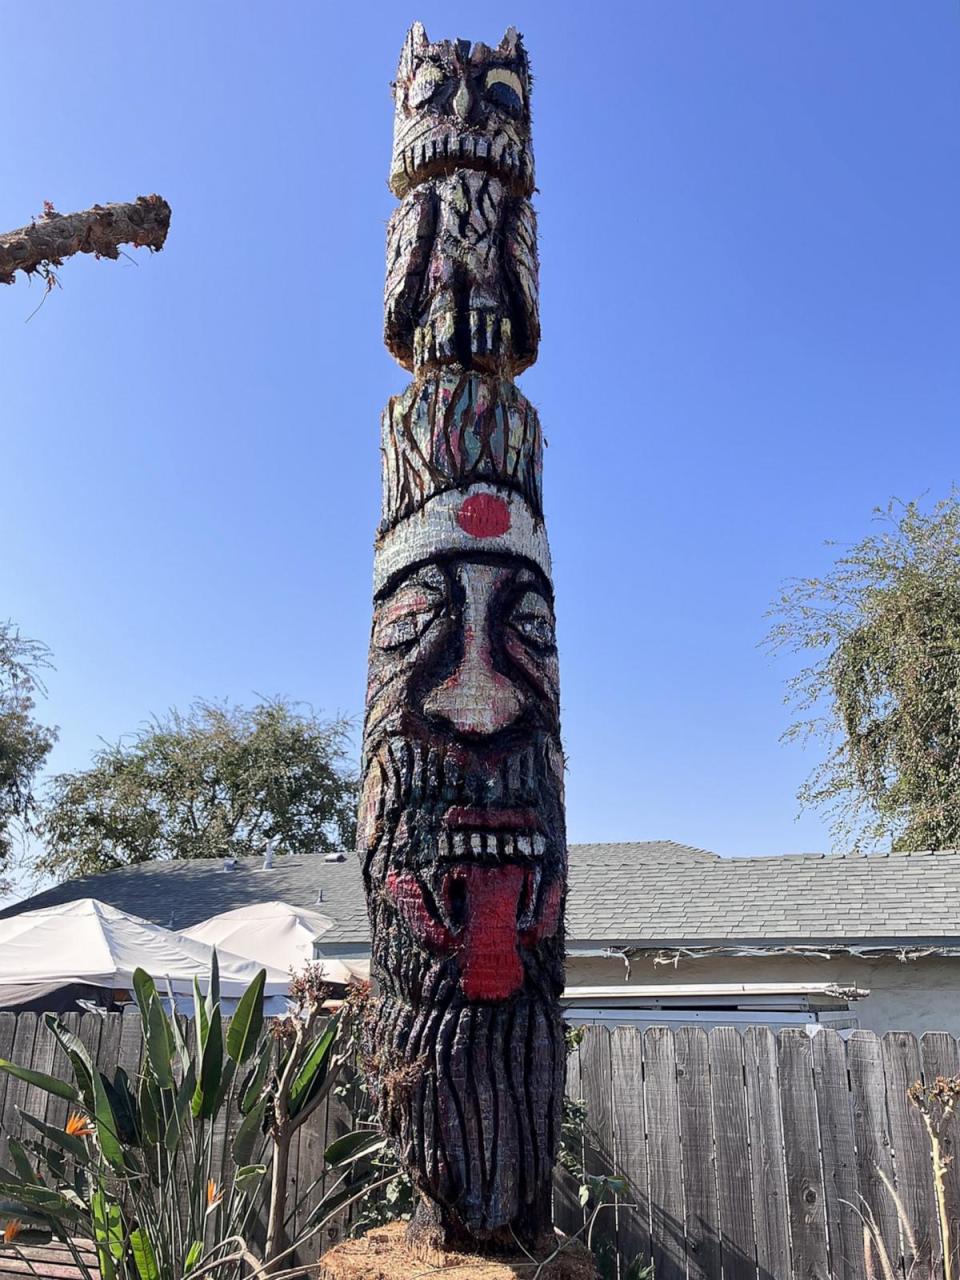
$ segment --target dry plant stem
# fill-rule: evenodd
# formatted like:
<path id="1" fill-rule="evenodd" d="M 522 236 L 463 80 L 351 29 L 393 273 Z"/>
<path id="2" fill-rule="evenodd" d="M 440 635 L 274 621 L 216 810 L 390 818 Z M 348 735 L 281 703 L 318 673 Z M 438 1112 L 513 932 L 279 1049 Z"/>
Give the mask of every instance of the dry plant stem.
<path id="1" fill-rule="evenodd" d="M 164 246 L 172 213 L 169 204 L 159 195 L 138 196 L 135 202 L 94 206 L 86 211 L 62 215 L 50 209 L 28 226 L 0 234 L 0 283 L 12 284 L 18 269 L 29 275 L 41 268 L 59 266 L 67 258 L 79 252 L 114 259 L 119 257 L 121 243 L 158 251 Z"/>
<path id="2" fill-rule="evenodd" d="M 942 1127 L 953 1111 L 953 1104 L 948 1104 L 944 1109 L 940 1123 L 936 1124 L 928 1112 L 921 1113 L 929 1137 L 934 1177 L 935 1190 L 943 1252 L 943 1280 L 953 1280 L 954 1272 L 949 1220 L 946 1201 L 945 1177 L 949 1163 L 943 1157 L 940 1139 Z"/>

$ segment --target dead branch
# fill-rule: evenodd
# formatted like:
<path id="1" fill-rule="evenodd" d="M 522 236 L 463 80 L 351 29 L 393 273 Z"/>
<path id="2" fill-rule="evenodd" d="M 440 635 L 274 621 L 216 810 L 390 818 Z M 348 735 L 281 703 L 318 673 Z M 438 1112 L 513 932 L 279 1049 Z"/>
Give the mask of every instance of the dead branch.
<path id="1" fill-rule="evenodd" d="M 63 260 L 79 252 L 114 259 L 119 257 L 121 243 L 158 251 L 164 246 L 171 217 L 171 208 L 163 198 L 155 194 L 136 198 L 135 202 L 94 206 L 86 211 L 70 214 L 60 214 L 46 201 L 44 213 L 26 227 L 0 234 L 0 283 L 13 284 L 16 271 L 21 270 L 28 275 L 62 265 Z"/>

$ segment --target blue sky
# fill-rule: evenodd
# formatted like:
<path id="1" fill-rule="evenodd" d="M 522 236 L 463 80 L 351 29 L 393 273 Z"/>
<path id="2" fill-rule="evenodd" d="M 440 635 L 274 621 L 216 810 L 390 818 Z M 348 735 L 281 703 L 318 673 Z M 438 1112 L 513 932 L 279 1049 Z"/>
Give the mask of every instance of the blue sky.
<path id="1" fill-rule="evenodd" d="M 382 404 L 408 380 L 381 346 L 381 295 L 392 111 L 388 86 L 407 24 L 419 16 L 430 34 L 496 41 L 511 22 L 523 31 L 533 63 L 543 322 L 540 362 L 520 380 L 546 426 L 545 487 L 558 597 L 572 840 L 672 838 L 734 855 L 828 848 L 826 826 L 793 799 L 814 758 L 781 745 L 785 667 L 760 651 L 764 611 L 783 578 L 826 568 L 825 539 L 856 540 L 889 497 L 942 496 L 956 479 L 960 390 L 960 10 L 954 0 L 665 1 L 582 5 L 559 0 L 340 5 L 170 0 L 133 9 L 108 0 L 96 12 L 65 4 L 11 7 L 5 14 L 6 63 L 0 93 L 8 131 L 0 223 L 18 227 L 50 200 L 63 212 L 158 190 L 175 210 L 167 250 L 116 264 L 74 259 L 61 270 L 63 286 L 27 324 L 41 289 L 21 283 L 0 293 L 4 413 L 0 612 L 52 646 L 56 662 L 43 712 L 62 727 L 53 769 L 81 768 L 96 745 L 198 695 L 241 700 L 276 693 L 359 716 L 365 679 L 373 537 L 379 502 L 378 422 Z"/>

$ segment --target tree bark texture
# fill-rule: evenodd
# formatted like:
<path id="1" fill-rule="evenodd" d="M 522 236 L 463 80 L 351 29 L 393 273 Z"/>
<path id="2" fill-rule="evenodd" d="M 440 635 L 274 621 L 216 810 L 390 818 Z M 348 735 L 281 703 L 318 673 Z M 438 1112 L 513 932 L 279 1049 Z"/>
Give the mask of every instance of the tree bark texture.
<path id="1" fill-rule="evenodd" d="M 496 48 L 460 40 L 432 43 L 416 23 L 404 43 L 395 88 L 396 116 L 391 186 L 401 200 L 388 229 L 384 341 L 415 381 L 387 405 L 382 422 L 383 510 L 376 541 L 374 614 L 364 735 L 359 840 L 370 917 L 376 994 L 364 1030 L 366 1065 L 383 1121 L 420 1195 L 409 1236 L 411 1247 L 501 1254 L 554 1247 L 550 1189 L 559 1140 L 566 1047 L 558 999 L 563 989 L 563 915 L 567 867 L 553 590 L 541 495 L 542 437 L 537 413 L 512 380 L 536 358 L 539 339 L 538 280 L 527 57 L 512 28 Z"/>
<path id="2" fill-rule="evenodd" d="M 58 267 L 67 258 L 79 252 L 114 259 L 119 257 L 120 245 L 127 244 L 159 251 L 164 245 L 171 217 L 170 205 L 158 195 L 139 196 L 134 202 L 94 206 L 86 211 L 70 214 L 59 214 L 50 208 L 27 227 L 0 234 L 0 283 L 12 284 L 18 269 L 28 275 L 43 267 Z"/>

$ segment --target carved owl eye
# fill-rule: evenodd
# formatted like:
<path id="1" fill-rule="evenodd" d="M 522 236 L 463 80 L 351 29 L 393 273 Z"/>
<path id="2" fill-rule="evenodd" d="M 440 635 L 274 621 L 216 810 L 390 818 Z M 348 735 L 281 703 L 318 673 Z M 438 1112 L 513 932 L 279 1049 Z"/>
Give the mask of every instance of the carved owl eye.
<path id="1" fill-rule="evenodd" d="M 418 109 L 428 102 L 438 87 L 444 80 L 444 74 L 440 67 L 433 63 L 422 63 L 418 69 L 410 86 L 409 93 L 409 101 L 411 106 Z"/>
<path id="2" fill-rule="evenodd" d="M 523 86 L 518 76 L 513 72 L 505 68 L 492 68 L 487 72 L 485 82 L 485 96 L 489 102 L 515 116 L 519 115 L 523 106 Z"/>

